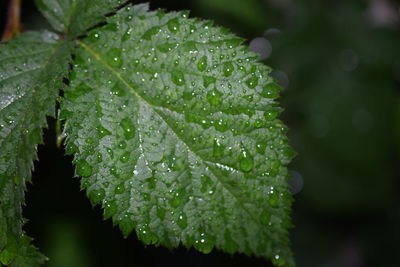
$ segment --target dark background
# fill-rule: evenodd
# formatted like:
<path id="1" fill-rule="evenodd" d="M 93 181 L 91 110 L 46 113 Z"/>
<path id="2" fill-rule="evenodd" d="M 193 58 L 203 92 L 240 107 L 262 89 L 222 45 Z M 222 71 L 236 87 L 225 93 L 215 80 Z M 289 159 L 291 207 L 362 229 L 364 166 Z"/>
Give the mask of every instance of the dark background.
<path id="1" fill-rule="evenodd" d="M 159 0 L 150 2 L 153 9 L 164 8 L 171 10 L 190 9 L 192 16 L 213 19 L 217 24 L 230 28 L 239 35 L 248 39 L 252 49 L 260 52 L 266 63 L 275 69 L 274 75 L 285 88 L 280 99 L 285 110 L 281 117 L 290 128 L 289 134 L 293 147 L 300 153 L 289 167 L 294 177 L 295 201 L 293 208 L 294 229 L 290 232 L 298 267 L 384 267 L 400 266 L 400 258 L 396 256 L 400 240 L 400 170 L 399 166 L 400 124 L 400 2 L 385 0 L 338 0 L 334 1 L 306 0 Z M 170 251 L 164 248 L 146 247 L 133 234 L 125 240 L 110 220 L 103 221 L 100 207 L 92 208 L 84 192 L 80 192 L 78 180 L 73 175 L 71 160 L 55 144 L 54 119 L 49 119 L 50 128 L 45 133 L 46 146 L 39 146 L 40 162 L 36 162 L 32 185 L 28 186 L 24 214 L 29 220 L 24 229 L 35 239 L 34 243 L 52 260 L 46 265 L 56 267 L 107 266 L 269 266 L 264 260 L 238 255 L 230 256 L 218 251 L 205 255 L 183 248 Z M 29 0 L 24 0 L 22 18 L 25 30 L 49 27 Z M 1 0 L 0 14 L 2 28 L 6 17 L 6 0 Z"/>

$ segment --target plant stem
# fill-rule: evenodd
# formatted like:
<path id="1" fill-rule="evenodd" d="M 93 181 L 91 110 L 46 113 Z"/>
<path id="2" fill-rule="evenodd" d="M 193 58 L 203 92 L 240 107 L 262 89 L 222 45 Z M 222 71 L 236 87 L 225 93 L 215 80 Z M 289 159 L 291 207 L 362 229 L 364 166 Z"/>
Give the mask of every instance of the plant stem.
<path id="1" fill-rule="evenodd" d="M 20 20 L 20 12 L 21 0 L 10 0 L 8 9 L 7 20 L 6 26 L 1 40 L 2 42 L 6 41 L 10 39 L 14 36 L 20 34 L 22 27 Z"/>

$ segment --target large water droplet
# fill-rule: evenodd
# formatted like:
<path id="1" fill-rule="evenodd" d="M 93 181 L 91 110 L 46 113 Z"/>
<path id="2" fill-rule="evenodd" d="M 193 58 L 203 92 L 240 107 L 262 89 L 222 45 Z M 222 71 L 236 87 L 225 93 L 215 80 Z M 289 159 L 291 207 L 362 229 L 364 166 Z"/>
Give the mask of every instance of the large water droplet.
<path id="1" fill-rule="evenodd" d="M 118 208 L 115 202 L 116 201 L 105 201 L 103 205 L 104 211 L 104 218 L 107 219 L 113 216 L 118 210 Z"/>
<path id="2" fill-rule="evenodd" d="M 203 84 L 206 89 L 210 84 L 216 83 L 216 78 L 211 76 L 203 76 Z"/>
<path id="3" fill-rule="evenodd" d="M 258 77 L 254 75 L 253 74 L 250 78 L 245 81 L 246 85 L 251 89 L 255 88 L 258 84 Z"/>
<path id="4" fill-rule="evenodd" d="M 179 31 L 180 25 L 179 20 L 178 18 L 174 18 L 167 22 L 167 26 L 169 30 L 173 33 L 175 33 Z"/>
<path id="5" fill-rule="evenodd" d="M 92 168 L 86 160 L 82 159 L 76 163 L 76 169 L 77 175 L 84 177 L 87 177 L 91 175 L 92 173 Z"/>
<path id="6" fill-rule="evenodd" d="M 271 207 L 275 208 L 278 207 L 279 203 L 279 194 L 272 186 L 270 190 L 268 193 L 268 201 L 271 206 Z"/>
<path id="7" fill-rule="evenodd" d="M 100 125 L 100 126 L 97 127 L 97 132 L 98 136 L 100 139 L 106 136 L 111 135 L 111 132 L 107 130 L 107 129 Z"/>
<path id="8" fill-rule="evenodd" d="M 123 163 L 125 163 L 129 161 L 130 156 L 130 152 L 127 151 L 123 153 L 120 157 L 120 161 Z"/>
<path id="9" fill-rule="evenodd" d="M 205 233 L 206 232 L 201 231 L 194 243 L 194 247 L 201 252 L 207 254 L 211 252 L 213 248 L 215 240 L 212 236 Z"/>
<path id="10" fill-rule="evenodd" d="M 121 53 L 121 49 L 117 48 L 113 48 L 109 50 L 106 55 L 106 60 L 109 65 L 113 67 L 121 67 L 122 63 Z"/>
<path id="11" fill-rule="evenodd" d="M 242 171 L 247 172 L 251 171 L 253 168 L 254 164 L 253 157 L 245 150 L 243 150 L 240 155 L 239 166 Z"/>
<path id="12" fill-rule="evenodd" d="M 125 119 L 121 120 L 120 125 L 124 132 L 124 135 L 127 140 L 132 139 L 135 135 L 135 128 L 132 122 L 129 118 L 123 118 Z"/>
<path id="13" fill-rule="evenodd" d="M 161 30 L 162 29 L 158 26 L 155 26 L 151 28 L 145 32 L 142 36 L 143 39 L 147 40 L 151 40 L 154 35 L 158 34 Z"/>
<path id="14" fill-rule="evenodd" d="M 279 254 L 276 254 L 272 257 L 271 262 L 276 266 L 283 266 L 285 265 L 285 261 L 283 257 Z"/>
<path id="15" fill-rule="evenodd" d="M 110 90 L 110 95 L 114 95 L 119 96 L 121 97 L 126 95 L 125 89 L 118 83 Z"/>
<path id="16" fill-rule="evenodd" d="M 121 194 L 125 192 L 125 187 L 124 183 L 120 183 L 120 184 L 116 186 L 114 191 L 115 191 L 116 194 Z"/>
<path id="17" fill-rule="evenodd" d="M 187 226 L 187 217 L 185 213 L 180 213 L 178 217 L 177 222 L 178 226 L 182 229 L 185 229 Z"/>
<path id="18" fill-rule="evenodd" d="M 205 56 L 201 57 L 197 64 L 197 67 L 199 71 L 203 71 L 206 70 L 207 66 L 207 58 L 208 57 Z"/>
<path id="19" fill-rule="evenodd" d="M 213 151 L 213 156 L 216 158 L 221 158 L 224 154 L 224 148 L 220 143 L 218 139 L 216 139 L 214 140 Z"/>
<path id="20" fill-rule="evenodd" d="M 179 86 L 181 86 L 185 84 L 185 80 L 184 75 L 181 71 L 176 71 L 171 74 L 171 79 L 173 83 Z"/>
<path id="21" fill-rule="evenodd" d="M 174 49 L 174 48 L 178 46 L 177 45 L 176 43 L 167 43 L 157 46 L 158 50 L 162 52 L 163 53 L 168 53 Z"/>
<path id="22" fill-rule="evenodd" d="M 145 225 L 144 225 L 138 229 L 138 235 L 139 239 L 143 241 L 146 245 L 154 244 L 158 242 L 158 238 L 150 231 L 150 229 L 146 223 Z"/>
<path id="23" fill-rule="evenodd" d="M 264 114 L 264 116 L 267 121 L 271 121 L 275 119 L 279 114 L 280 113 L 276 110 L 268 110 L 270 111 L 265 111 Z"/>
<path id="24" fill-rule="evenodd" d="M 89 198 L 91 201 L 94 206 L 104 199 L 105 195 L 105 193 L 104 189 L 100 188 L 98 189 L 90 190 L 88 193 Z"/>
<path id="25" fill-rule="evenodd" d="M 208 101 L 211 106 L 219 106 L 221 103 L 221 97 L 223 94 L 221 92 L 214 88 L 214 89 L 208 92 L 207 95 L 207 99 Z"/>
<path id="26" fill-rule="evenodd" d="M 273 82 L 267 84 L 263 87 L 263 91 L 261 93 L 262 96 L 268 98 L 274 99 L 278 97 L 279 96 L 279 92 L 283 89 L 280 86 Z"/>
<path id="27" fill-rule="evenodd" d="M 234 67 L 232 63 L 230 62 L 226 62 L 223 67 L 223 73 L 225 77 L 227 77 L 231 76 L 234 70 Z"/>

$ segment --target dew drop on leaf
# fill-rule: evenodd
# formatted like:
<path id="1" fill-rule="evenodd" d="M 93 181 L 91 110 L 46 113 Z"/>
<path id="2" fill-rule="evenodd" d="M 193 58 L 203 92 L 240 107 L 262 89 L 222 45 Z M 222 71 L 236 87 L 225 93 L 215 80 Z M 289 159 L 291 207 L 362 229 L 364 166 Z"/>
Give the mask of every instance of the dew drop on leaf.
<path id="1" fill-rule="evenodd" d="M 268 193 L 268 202 L 271 206 L 271 207 L 275 208 L 278 207 L 279 203 L 279 194 L 272 186 L 270 190 Z"/>
<path id="2" fill-rule="evenodd" d="M 139 239 L 143 241 L 146 245 L 154 244 L 157 243 L 158 239 L 157 238 L 150 230 L 150 229 L 147 224 L 145 225 L 144 225 L 138 229 L 138 235 Z"/>
<path id="3" fill-rule="evenodd" d="M 120 161 L 123 163 L 125 163 L 129 161 L 130 156 L 130 152 L 127 151 L 123 153 L 120 157 Z"/>
<path id="4" fill-rule="evenodd" d="M 97 130 L 98 136 L 100 139 L 106 136 L 111 135 L 111 132 L 107 130 L 107 129 L 102 126 L 98 126 L 96 130 Z"/>
<path id="5" fill-rule="evenodd" d="M 253 169 L 253 165 L 254 165 L 253 159 L 251 155 L 249 155 L 247 151 L 243 150 L 240 155 L 239 166 L 242 171 L 247 172 L 251 171 Z"/>
<path id="6" fill-rule="evenodd" d="M 135 135 L 135 128 L 132 122 L 129 118 L 125 118 L 121 120 L 120 125 L 123 130 L 125 138 L 129 140 L 130 139 L 132 139 Z"/>
<path id="7" fill-rule="evenodd" d="M 214 246 L 214 238 L 210 235 L 203 231 L 201 231 L 194 243 L 194 247 L 201 252 L 207 254 L 211 252 Z"/>
<path id="8" fill-rule="evenodd" d="M 88 192 L 89 198 L 91 201 L 93 205 L 97 204 L 102 200 L 103 200 L 105 196 L 105 192 L 104 189 L 100 188 L 101 189 L 97 189 L 91 190 Z"/>
<path id="9" fill-rule="evenodd" d="M 269 110 L 271 111 L 266 111 L 264 112 L 264 116 L 267 121 L 271 121 L 275 119 L 279 114 L 279 112 L 275 110 Z"/>
<path id="10" fill-rule="evenodd" d="M 223 73 L 225 77 L 227 77 L 231 76 L 234 70 L 234 67 L 232 63 L 230 62 L 226 62 L 223 67 Z"/>
<path id="11" fill-rule="evenodd" d="M 247 79 L 245 83 L 246 83 L 247 86 L 251 89 L 255 88 L 258 84 L 258 80 L 257 76 L 254 75 L 252 76 L 248 79 Z"/>
<path id="12" fill-rule="evenodd" d="M 279 92 L 282 90 L 280 86 L 272 82 L 264 86 L 262 91 L 261 94 L 263 96 L 267 98 L 275 99 L 276 98 L 279 96 Z"/>
<path id="13" fill-rule="evenodd" d="M 142 36 L 143 39 L 147 40 L 151 40 L 154 35 L 158 34 L 161 30 L 162 29 L 158 26 L 155 26 L 151 28 L 145 32 Z"/>
<path id="14" fill-rule="evenodd" d="M 178 226 L 182 229 L 185 229 L 187 226 L 187 217 L 185 213 L 180 213 L 178 217 L 177 222 Z"/>
<path id="15" fill-rule="evenodd" d="M 207 93 L 207 99 L 210 105 L 213 106 L 219 106 L 221 103 L 221 99 L 222 93 L 216 89 L 213 89 Z"/>
<path id="16" fill-rule="evenodd" d="M 207 66 L 207 58 L 208 57 L 204 56 L 203 57 L 202 56 L 198 62 L 197 67 L 199 71 L 203 71 L 206 70 Z"/>
<path id="17" fill-rule="evenodd" d="M 125 188 L 124 183 L 121 183 L 115 187 L 115 193 L 117 194 L 121 194 L 125 192 Z"/>
<path id="18" fill-rule="evenodd" d="M 185 80 L 184 75 L 181 71 L 174 71 L 171 75 L 171 79 L 173 83 L 179 86 L 181 86 L 185 84 Z"/>
<path id="19" fill-rule="evenodd" d="M 169 30 L 173 33 L 175 33 L 179 31 L 180 25 L 178 18 L 174 18 L 167 22 L 167 26 Z"/>
<path id="20" fill-rule="evenodd" d="M 216 158 L 221 158 L 223 156 L 224 152 L 224 148 L 220 143 L 218 139 L 216 139 L 214 140 L 213 151 L 213 156 Z"/>
<path id="21" fill-rule="evenodd" d="M 77 175 L 84 177 L 87 177 L 91 175 L 92 173 L 92 168 L 86 160 L 82 159 L 76 163 L 76 169 Z"/>
<path id="22" fill-rule="evenodd" d="M 108 64 L 113 67 L 120 67 L 122 66 L 121 49 L 117 48 L 113 48 L 109 50 L 106 55 L 106 59 Z"/>

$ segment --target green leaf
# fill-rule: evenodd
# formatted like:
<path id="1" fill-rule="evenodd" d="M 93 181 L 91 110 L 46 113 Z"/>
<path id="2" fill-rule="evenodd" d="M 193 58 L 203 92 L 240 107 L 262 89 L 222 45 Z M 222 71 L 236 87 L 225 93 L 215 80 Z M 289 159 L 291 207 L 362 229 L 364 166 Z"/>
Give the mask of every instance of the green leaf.
<path id="1" fill-rule="evenodd" d="M 33 246 L 29 245 L 29 238 L 25 236 L 22 229 L 23 221 L 21 210 L 21 206 L 24 202 L 24 191 L 26 187 L 26 182 L 30 180 L 33 161 L 36 157 L 36 148 L 41 139 L 42 128 L 46 126 L 46 115 L 54 115 L 55 101 L 62 83 L 62 78 L 66 76 L 69 57 L 68 52 L 70 44 L 60 41 L 55 34 L 48 32 L 29 32 L 0 45 L 0 197 L 0 263 L 15 266 L 37 266 L 44 261 L 45 257 L 40 254 Z"/>
<path id="2" fill-rule="evenodd" d="M 275 100 L 280 89 L 269 75 L 271 68 L 256 62 L 257 57 L 241 44 L 242 40 L 222 29 L 213 26 L 210 22 L 187 18 L 187 12 L 164 13 L 164 11 L 148 12 L 148 5 L 126 6 L 109 19 L 105 26 L 91 31 L 85 39 L 79 41 L 70 82 L 61 107 L 61 118 L 65 120 L 65 132 L 67 136 L 67 153 L 75 155 L 76 175 L 82 177 L 81 182 L 93 204 L 102 203 L 105 218 L 112 218 L 126 237 L 133 229 L 145 244 L 161 244 L 168 247 L 177 247 L 180 243 L 208 254 L 214 247 L 230 253 L 241 252 L 271 259 L 277 266 L 295 266 L 288 243 L 289 214 L 292 198 L 288 191 L 286 167 L 294 153 L 288 144 L 283 123 L 276 118 L 281 111 Z"/>
<path id="3" fill-rule="evenodd" d="M 84 33 L 89 28 L 95 25 L 105 19 L 104 15 L 114 12 L 117 7 L 123 4 L 127 0 L 59 0 L 35 0 L 36 4 L 41 12 L 47 19 L 55 30 L 68 34 L 72 39 Z"/>

